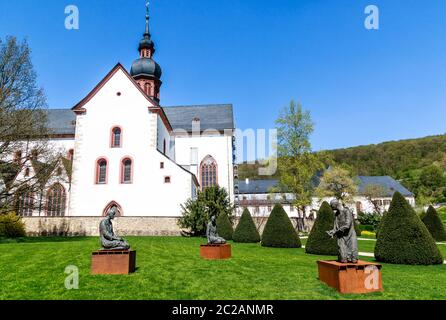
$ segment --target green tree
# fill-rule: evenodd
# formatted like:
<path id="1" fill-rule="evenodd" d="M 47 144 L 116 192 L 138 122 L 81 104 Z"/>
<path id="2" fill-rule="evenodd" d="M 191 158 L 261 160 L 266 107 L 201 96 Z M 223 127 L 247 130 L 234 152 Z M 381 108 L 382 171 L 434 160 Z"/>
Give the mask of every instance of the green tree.
<path id="1" fill-rule="evenodd" d="M 233 238 L 233 232 L 234 234 L 233 226 L 228 216 L 225 212 L 223 212 L 219 214 L 219 215 L 216 222 L 217 226 L 217 231 L 220 237 L 222 237 L 226 240 L 232 240 Z"/>
<path id="2" fill-rule="evenodd" d="M 352 177 L 352 175 L 348 168 L 344 166 L 333 166 L 324 172 L 319 185 L 317 188 L 316 193 L 320 198 L 327 197 L 334 197 L 339 200 L 346 202 L 351 202 L 353 198 L 357 193 L 358 189 L 358 181 Z"/>
<path id="3" fill-rule="evenodd" d="M 326 232 L 333 229 L 334 221 L 334 214 L 330 206 L 327 202 L 323 202 L 318 212 L 318 214 L 313 227 L 311 231 L 305 247 L 306 253 L 312 254 L 323 255 L 329 255 L 338 256 L 338 249 L 337 240 L 330 237 Z"/>
<path id="4" fill-rule="evenodd" d="M 398 264 L 419 265 L 443 264 L 443 257 L 434 240 L 426 227 L 410 205 L 400 193 L 396 192 L 394 196 L 388 212 L 382 219 L 375 248 L 375 257 L 377 261 L 382 262 Z"/>
<path id="5" fill-rule="evenodd" d="M 267 247 L 294 248 L 301 248 L 301 242 L 298 235 L 295 230 L 287 214 L 281 205 L 277 204 L 273 209 L 265 226 L 262 236 L 262 246 Z"/>
<path id="6" fill-rule="evenodd" d="M 230 202 L 229 196 L 225 189 L 215 186 L 198 192 L 196 199 L 189 199 L 185 204 L 181 205 L 182 211 L 182 217 L 178 219 L 178 224 L 183 230 L 183 235 L 194 236 L 201 236 L 205 235 L 208 221 L 211 216 L 215 216 L 218 217 L 221 213 L 226 214 L 231 222 L 233 218 L 233 207 Z"/>
<path id="7" fill-rule="evenodd" d="M 301 231 L 304 228 L 303 219 L 307 206 L 311 205 L 314 188 L 313 179 L 317 172 L 323 169 L 323 163 L 321 155 L 312 152 L 309 139 L 314 129 L 314 125 L 309 111 L 304 111 L 301 104 L 297 104 L 292 100 L 289 106 L 284 108 L 276 122 L 278 141 L 277 145 L 279 181 L 278 190 L 271 190 L 275 192 L 291 193 L 294 199 L 292 204 L 297 208 L 299 215 L 299 221 L 298 226 Z"/>
<path id="8" fill-rule="evenodd" d="M 256 228 L 255 224 L 249 211 L 246 207 L 234 232 L 233 237 L 234 242 L 245 243 L 256 243 L 260 242 L 260 237 L 259 233 Z"/>
<path id="9" fill-rule="evenodd" d="M 422 220 L 431 234 L 433 238 L 437 241 L 446 241 L 446 234 L 445 227 L 442 221 L 441 220 L 439 215 L 433 206 L 430 206 L 425 214 L 422 216 Z"/>

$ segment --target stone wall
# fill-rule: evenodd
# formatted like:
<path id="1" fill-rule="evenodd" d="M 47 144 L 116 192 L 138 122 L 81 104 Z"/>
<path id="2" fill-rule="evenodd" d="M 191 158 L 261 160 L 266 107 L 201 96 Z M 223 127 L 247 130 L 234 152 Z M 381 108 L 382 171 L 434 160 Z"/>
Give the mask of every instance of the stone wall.
<path id="1" fill-rule="evenodd" d="M 25 217 L 23 220 L 25 224 L 28 236 L 99 236 L 99 225 L 103 217 Z M 157 217 L 117 217 L 113 222 L 115 233 L 121 236 L 177 236 L 181 235 L 181 231 L 177 224 L 177 218 Z"/>
<path id="2" fill-rule="evenodd" d="M 99 225 L 103 217 L 24 217 L 23 220 L 25 224 L 28 236 L 99 236 Z M 115 233 L 121 236 L 181 236 L 181 230 L 177 224 L 177 218 L 159 217 L 117 217 L 113 222 Z M 254 218 L 256 224 L 260 229 L 260 234 L 262 233 L 267 219 L 258 220 Z M 309 219 L 305 219 L 305 226 L 309 233 L 313 225 L 314 221 Z M 295 228 L 297 224 L 297 218 L 290 218 Z M 238 224 L 237 217 L 234 222 L 235 226 Z"/>

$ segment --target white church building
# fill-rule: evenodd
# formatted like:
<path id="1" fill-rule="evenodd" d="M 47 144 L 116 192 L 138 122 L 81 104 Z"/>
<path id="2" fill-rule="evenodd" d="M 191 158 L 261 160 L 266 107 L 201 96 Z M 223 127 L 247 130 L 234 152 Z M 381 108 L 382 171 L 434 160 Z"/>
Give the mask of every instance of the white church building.
<path id="1" fill-rule="evenodd" d="M 32 233 L 43 228 L 48 233 L 95 234 L 98 221 L 113 204 L 119 208 L 118 226 L 132 234 L 179 234 L 175 218 L 181 216 L 181 207 L 188 199 L 196 196 L 197 190 L 213 185 L 224 187 L 234 202 L 234 176 L 235 129 L 232 105 L 210 105 L 165 107 L 160 104 L 162 69 L 154 60 L 155 46 L 149 31 L 149 17 L 147 13 L 145 34 L 139 44 L 139 57 L 128 72 L 122 64 L 117 64 L 97 85 L 91 92 L 71 109 L 51 109 L 47 111 L 48 125 L 52 133 L 50 143 L 66 155 L 44 188 L 44 195 L 26 194 L 19 200 L 18 213 L 25 218 L 28 230 Z M 36 157 L 22 168 L 16 179 L 25 179 L 39 169 L 40 163 Z M 43 205 L 35 205 L 40 200 Z M 20 154 L 27 151 L 17 150 Z"/>

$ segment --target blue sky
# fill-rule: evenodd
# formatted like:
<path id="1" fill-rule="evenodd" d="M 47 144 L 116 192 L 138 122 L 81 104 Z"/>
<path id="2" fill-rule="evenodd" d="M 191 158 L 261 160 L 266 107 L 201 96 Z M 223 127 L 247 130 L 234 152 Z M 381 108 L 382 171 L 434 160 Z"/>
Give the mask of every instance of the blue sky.
<path id="1" fill-rule="evenodd" d="M 442 0 L 274 0 L 152 0 L 151 31 L 157 47 L 155 59 L 163 67 L 162 105 L 177 105 L 219 103 L 233 103 L 238 128 L 272 128 L 280 109 L 294 99 L 310 110 L 316 125 L 312 141 L 315 150 L 352 146 L 445 133 L 446 103 L 446 1 Z M 39 83 L 46 89 L 50 108 L 70 108 L 80 100 L 120 61 L 127 69 L 138 55 L 137 46 L 144 30 L 145 0 L 69 0 L 22 1 L 0 0 L 0 37 L 11 35 L 28 39 L 33 52 L 33 61 L 39 76 Z M 371 31 L 364 28 L 364 9 L 371 3 L 380 8 L 380 30 Z M 80 11 L 80 29 L 72 32 L 65 29 L 65 6 L 76 4 Z"/>

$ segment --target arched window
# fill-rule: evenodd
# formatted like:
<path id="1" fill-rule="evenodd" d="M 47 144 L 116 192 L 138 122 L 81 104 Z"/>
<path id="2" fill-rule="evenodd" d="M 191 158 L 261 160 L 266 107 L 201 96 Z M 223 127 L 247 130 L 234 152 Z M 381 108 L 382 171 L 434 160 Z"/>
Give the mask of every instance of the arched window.
<path id="1" fill-rule="evenodd" d="M 115 201 L 112 201 L 104 208 L 102 216 L 105 217 L 110 209 L 114 206 L 118 207 L 117 208 L 117 212 L 116 216 L 118 217 L 122 217 L 124 214 L 122 207 Z"/>
<path id="2" fill-rule="evenodd" d="M 125 184 L 129 184 L 132 183 L 133 169 L 133 163 L 131 159 L 130 158 L 126 158 L 121 161 L 121 183 Z"/>
<path id="3" fill-rule="evenodd" d="M 65 188 L 59 184 L 55 184 L 48 190 L 47 195 L 47 203 L 46 212 L 47 216 L 52 217 L 61 217 L 65 215 L 66 201 L 66 195 Z"/>
<path id="4" fill-rule="evenodd" d="M 96 168 L 96 183 L 99 184 L 106 184 L 107 182 L 107 160 L 105 159 L 101 159 L 97 161 Z"/>
<path id="5" fill-rule="evenodd" d="M 26 189 L 25 187 L 17 192 L 16 205 L 16 210 L 17 214 L 23 217 L 30 217 L 33 215 L 34 205 L 34 195 L 31 191 Z"/>
<path id="6" fill-rule="evenodd" d="M 201 185 L 202 189 L 209 187 L 218 185 L 217 167 L 217 163 L 213 157 L 209 155 L 205 157 L 201 164 L 200 168 L 201 180 Z"/>
<path id="7" fill-rule="evenodd" d="M 122 129 L 118 127 L 116 127 L 112 129 L 111 147 L 114 148 L 120 148 L 122 144 Z"/>

